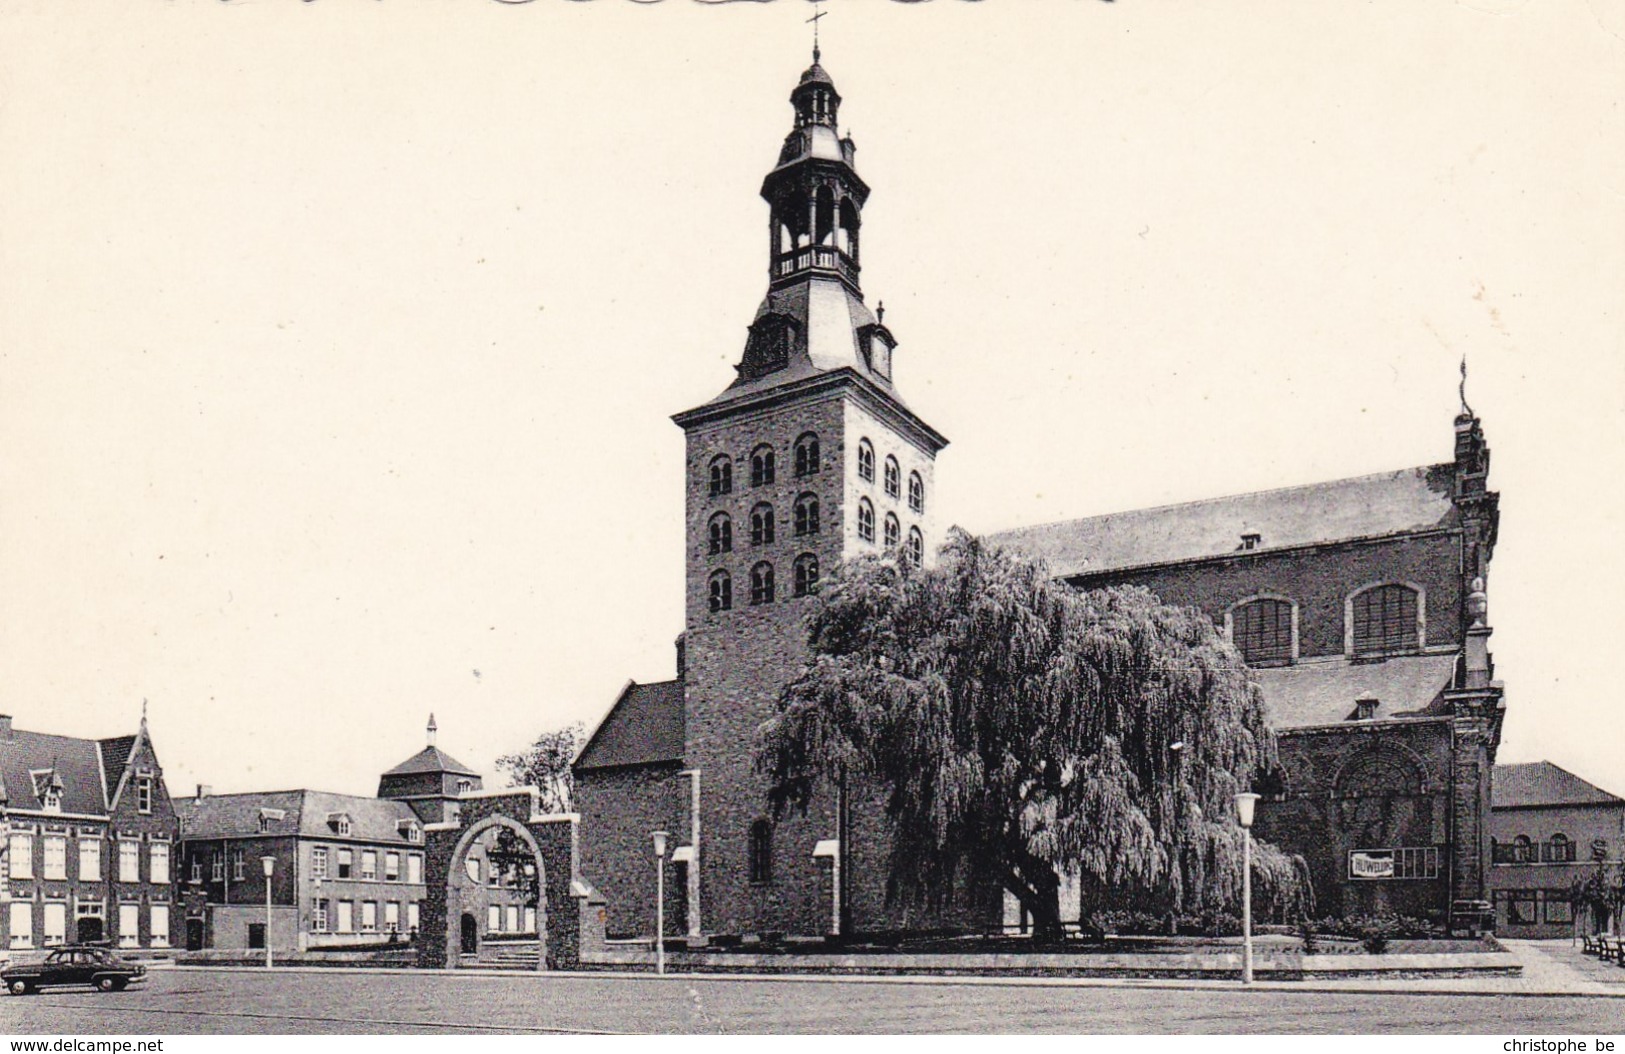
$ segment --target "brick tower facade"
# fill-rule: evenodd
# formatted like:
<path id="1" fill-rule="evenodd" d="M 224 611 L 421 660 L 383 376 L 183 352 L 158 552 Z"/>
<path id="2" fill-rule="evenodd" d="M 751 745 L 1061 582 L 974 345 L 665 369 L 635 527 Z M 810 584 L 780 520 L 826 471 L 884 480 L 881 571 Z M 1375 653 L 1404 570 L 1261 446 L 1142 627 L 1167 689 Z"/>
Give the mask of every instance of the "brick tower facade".
<path id="1" fill-rule="evenodd" d="M 816 57 L 791 95 L 796 120 L 761 191 L 770 208 L 769 287 L 752 323 L 734 382 L 715 399 L 673 418 L 686 432 L 685 762 L 689 776 L 689 843 L 699 834 L 685 879 L 697 893 L 700 928 L 708 933 L 825 933 L 835 926 L 835 876 L 842 838 L 834 793 L 826 794 L 803 816 L 776 822 L 768 813 L 764 780 L 754 772 L 751 749 L 757 727 L 773 713 L 780 690 L 807 657 L 803 619 L 819 580 L 851 555 L 892 550 L 904 559 L 923 559 L 941 539 L 931 520 L 934 457 L 947 441 L 908 408 L 892 384 L 894 337 L 864 302 L 859 283 L 859 231 L 868 189 L 854 168 L 854 144 L 836 130 L 840 96 Z"/>

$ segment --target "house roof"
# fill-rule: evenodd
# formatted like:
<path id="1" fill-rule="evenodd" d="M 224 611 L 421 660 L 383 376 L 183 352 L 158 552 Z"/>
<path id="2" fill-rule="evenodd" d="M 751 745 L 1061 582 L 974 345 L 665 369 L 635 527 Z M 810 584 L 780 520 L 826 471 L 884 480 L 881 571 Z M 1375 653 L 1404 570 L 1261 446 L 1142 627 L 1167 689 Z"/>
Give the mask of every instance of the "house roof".
<path id="1" fill-rule="evenodd" d="M 1511 808 L 1574 805 L 1625 805 L 1625 801 L 1548 761 L 1496 765 L 1493 772 L 1492 785 L 1492 808 Z"/>
<path id="2" fill-rule="evenodd" d="M 185 836 L 200 839 L 241 837 L 262 834 L 328 838 L 338 837 L 335 822 L 340 815 L 350 818 L 350 840 L 407 843 L 401 828 L 402 821 L 418 821 L 408 804 L 390 800 L 301 789 L 295 790 L 216 795 L 181 800 L 175 803 Z M 262 815 L 266 820 L 265 829 L 260 828 Z"/>
<path id="3" fill-rule="evenodd" d="M 0 783 L 7 795 L 6 804 L 13 809 L 40 809 L 43 805 L 33 773 L 54 769 L 61 782 L 60 808 L 63 812 L 105 815 L 116 781 L 110 770 L 103 783 L 103 746 L 124 743 L 123 753 L 117 757 L 118 771 L 122 772 L 134 736 L 102 741 L 19 730 L 13 730 L 9 737 L 0 736 Z"/>
<path id="4" fill-rule="evenodd" d="M 629 683 L 586 744 L 572 768 L 581 770 L 681 761 L 685 751 L 685 722 L 683 681 L 672 680 L 644 685 Z"/>
<path id="5" fill-rule="evenodd" d="M 406 760 L 385 772 L 383 776 L 415 774 L 433 772 L 452 773 L 460 775 L 480 776 L 462 763 L 451 757 L 436 746 L 430 745 Z"/>
<path id="6" fill-rule="evenodd" d="M 1257 669 L 1253 672 L 1264 693 L 1267 718 L 1272 728 L 1283 729 L 1328 725 L 1353 720 L 1358 698 L 1377 698 L 1376 720 L 1429 715 L 1455 673 L 1456 654 L 1393 657 L 1377 663 L 1356 663 L 1344 658 L 1303 661 L 1290 666 Z"/>
<path id="7" fill-rule="evenodd" d="M 1242 535 L 1260 535 L 1254 552 L 1451 527 L 1459 520 L 1452 498 L 1454 464 L 1447 463 L 1328 482 L 1217 498 L 1014 529 L 987 535 L 987 541 L 1043 560 L 1058 578 L 1235 554 L 1242 549 Z"/>

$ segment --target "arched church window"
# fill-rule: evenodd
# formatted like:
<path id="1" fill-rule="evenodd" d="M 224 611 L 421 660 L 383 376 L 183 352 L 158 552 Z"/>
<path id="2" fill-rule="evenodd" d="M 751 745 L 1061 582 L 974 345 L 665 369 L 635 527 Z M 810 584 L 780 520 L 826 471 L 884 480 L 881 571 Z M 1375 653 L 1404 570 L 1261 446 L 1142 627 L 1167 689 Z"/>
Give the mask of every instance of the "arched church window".
<path id="1" fill-rule="evenodd" d="M 894 514 L 887 513 L 884 522 L 884 548 L 889 551 L 896 549 L 900 542 L 900 522 Z"/>
<path id="2" fill-rule="evenodd" d="M 751 572 L 751 605 L 771 603 L 775 599 L 774 580 L 774 570 L 772 564 L 764 561 L 756 565 Z"/>
<path id="3" fill-rule="evenodd" d="M 794 474 L 799 478 L 817 474 L 819 470 L 820 451 L 818 437 L 814 434 L 808 433 L 797 439 L 794 450 Z"/>
<path id="4" fill-rule="evenodd" d="M 858 447 L 857 465 L 859 477 L 864 480 L 872 482 L 875 477 L 875 459 L 874 450 L 868 439 L 860 439 Z"/>
<path id="5" fill-rule="evenodd" d="M 884 489 L 887 496 L 897 499 L 900 495 L 900 466 L 894 457 L 889 455 L 885 460 L 884 473 Z"/>
<path id="6" fill-rule="evenodd" d="M 1337 791 L 1341 798 L 1370 798 L 1419 795 L 1425 793 L 1425 784 L 1422 774 L 1412 760 L 1394 751 L 1377 749 L 1370 751 L 1350 762 L 1338 776 Z"/>
<path id="7" fill-rule="evenodd" d="M 1372 655 L 1417 649 L 1419 637 L 1419 615 L 1418 592 L 1409 586 L 1398 584 L 1384 584 L 1368 588 L 1356 594 L 1351 600 L 1353 651 L 1355 655 Z"/>
<path id="8" fill-rule="evenodd" d="M 713 613 L 731 610 L 732 604 L 732 596 L 731 579 L 727 571 L 716 571 L 709 578 L 709 610 Z"/>
<path id="9" fill-rule="evenodd" d="M 773 483 L 775 479 L 775 457 L 773 449 L 769 446 L 765 445 L 756 448 L 751 457 L 751 480 L 752 486 L 760 486 Z"/>
<path id="10" fill-rule="evenodd" d="M 719 512 L 712 517 L 709 523 L 709 553 L 713 555 L 731 552 L 733 547 L 731 519 L 727 513 Z"/>
<path id="11" fill-rule="evenodd" d="M 908 503 L 911 510 L 918 513 L 923 513 L 925 505 L 925 491 L 923 479 L 918 472 L 911 472 L 909 480 L 909 492 Z"/>
<path id="12" fill-rule="evenodd" d="M 732 468 L 731 459 L 725 455 L 719 455 L 711 461 L 709 473 L 709 492 L 711 496 L 718 496 L 732 493 Z"/>
<path id="13" fill-rule="evenodd" d="M 820 529 L 820 510 L 817 496 L 810 493 L 804 493 L 797 498 L 794 508 L 794 533 L 799 537 L 818 533 Z"/>
<path id="14" fill-rule="evenodd" d="M 1232 642 L 1241 653 L 1245 663 L 1253 666 L 1286 664 L 1292 661 L 1293 614 L 1291 602 L 1272 598 L 1259 598 L 1240 604 L 1231 611 Z"/>
<path id="15" fill-rule="evenodd" d="M 775 537 L 775 522 L 774 511 L 771 505 L 766 503 L 760 503 L 751 512 L 751 539 L 752 545 L 759 546 L 773 543 Z"/>
<path id="16" fill-rule="evenodd" d="M 754 883 L 767 883 L 772 881 L 772 838 L 771 827 L 766 819 L 757 819 L 750 827 L 748 843 L 748 860 L 749 880 Z"/>
<path id="17" fill-rule="evenodd" d="M 874 508 L 866 497 L 859 501 L 857 516 L 858 534 L 861 540 L 873 543 L 875 539 L 875 519 Z"/>
<path id="18" fill-rule="evenodd" d="M 923 565 L 923 536 L 918 527 L 910 527 L 907 550 L 907 557 L 910 563 L 917 567 Z"/>
<path id="19" fill-rule="evenodd" d="M 819 579 L 819 567 L 816 555 L 809 553 L 804 553 L 796 558 L 794 565 L 793 595 L 799 597 L 808 595 L 816 591 Z"/>

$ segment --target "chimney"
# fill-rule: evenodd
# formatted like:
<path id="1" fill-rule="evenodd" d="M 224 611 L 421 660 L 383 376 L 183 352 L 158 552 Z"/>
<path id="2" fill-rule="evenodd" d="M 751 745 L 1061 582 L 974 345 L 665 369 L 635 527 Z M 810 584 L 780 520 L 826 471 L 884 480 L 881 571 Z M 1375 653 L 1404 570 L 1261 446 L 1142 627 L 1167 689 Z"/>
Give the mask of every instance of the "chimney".
<path id="1" fill-rule="evenodd" d="M 201 800 L 212 795 L 212 786 L 200 783 L 196 785 L 196 800 Z"/>
<path id="2" fill-rule="evenodd" d="M 1363 721 L 1375 720 L 1379 699 L 1367 696 L 1356 700 L 1356 720 Z"/>
<path id="3" fill-rule="evenodd" d="M 686 673 L 686 632 L 679 634 L 675 640 L 676 666 L 676 676 L 678 681 L 684 681 Z"/>
<path id="4" fill-rule="evenodd" d="M 0 739 L 12 739 L 12 716 L 8 714 L 0 714 Z"/>

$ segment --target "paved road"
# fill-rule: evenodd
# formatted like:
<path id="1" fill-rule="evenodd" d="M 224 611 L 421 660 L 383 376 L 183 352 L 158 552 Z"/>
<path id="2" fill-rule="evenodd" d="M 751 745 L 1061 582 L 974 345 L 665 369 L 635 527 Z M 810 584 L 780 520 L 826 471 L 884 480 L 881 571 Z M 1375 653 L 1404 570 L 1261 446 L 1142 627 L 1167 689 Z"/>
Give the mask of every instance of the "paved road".
<path id="1" fill-rule="evenodd" d="M 1590 997 L 1536 997 L 1172 988 L 1022 984 L 906 983 L 846 980 L 757 980 L 677 977 L 647 978 L 481 974 L 388 974 L 342 971 L 272 974 L 253 971 L 157 970 L 143 989 L 107 994 L 64 990 L 24 997 L 0 996 L 0 1033 L 67 1035 L 106 1034 L 497 1032 L 1045 1032 L 1078 1033 L 1194 1032 L 1209 1033 L 1272 1032 L 1615 1033 L 1625 1018 L 1625 1000 Z"/>

